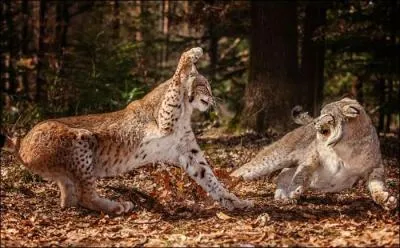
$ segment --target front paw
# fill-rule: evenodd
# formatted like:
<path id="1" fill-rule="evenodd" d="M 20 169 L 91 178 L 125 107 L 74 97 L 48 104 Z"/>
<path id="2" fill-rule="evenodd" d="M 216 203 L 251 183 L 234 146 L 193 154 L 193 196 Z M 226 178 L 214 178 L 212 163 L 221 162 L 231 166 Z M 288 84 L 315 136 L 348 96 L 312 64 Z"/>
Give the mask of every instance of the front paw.
<path id="1" fill-rule="evenodd" d="M 295 200 L 299 199 L 304 190 L 304 187 L 303 186 L 299 186 L 297 187 L 289 193 L 289 198 Z"/>
<path id="2" fill-rule="evenodd" d="M 112 214 L 119 215 L 125 213 L 126 213 L 132 210 L 134 206 L 132 202 L 130 201 L 122 201 L 124 202 L 117 203 L 114 209 L 111 210 Z"/>
<path id="3" fill-rule="evenodd" d="M 390 196 L 388 192 L 384 191 L 382 192 L 376 192 L 373 194 L 372 195 L 373 199 L 376 203 L 380 205 L 386 210 L 391 210 L 396 208 L 397 206 L 397 200 L 394 196 Z"/>
<path id="4" fill-rule="evenodd" d="M 289 205 L 296 204 L 297 202 L 297 200 L 289 197 L 286 191 L 282 189 L 278 189 L 275 191 L 274 200 L 275 202 L 284 205 Z"/>
<path id="5" fill-rule="evenodd" d="M 254 205 L 253 201 L 247 200 L 242 200 L 235 196 L 235 195 L 231 193 L 227 193 L 219 199 L 221 200 L 220 201 L 221 205 L 231 211 L 234 209 L 241 209 L 250 208 L 254 206 Z"/>

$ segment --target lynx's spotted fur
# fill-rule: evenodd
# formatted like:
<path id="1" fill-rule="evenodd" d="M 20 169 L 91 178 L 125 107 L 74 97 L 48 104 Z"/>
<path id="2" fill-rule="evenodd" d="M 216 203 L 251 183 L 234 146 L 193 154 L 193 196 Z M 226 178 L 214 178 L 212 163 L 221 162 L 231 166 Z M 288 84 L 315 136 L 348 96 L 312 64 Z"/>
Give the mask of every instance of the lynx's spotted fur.
<path id="1" fill-rule="evenodd" d="M 124 110 L 108 113 L 47 120 L 38 124 L 20 141 L 14 142 L 17 155 L 26 167 L 46 178 L 56 181 L 61 191 L 61 207 L 80 205 L 93 210 L 119 214 L 130 211 L 134 205 L 130 202 L 117 202 L 98 196 L 95 184 L 97 178 L 117 175 L 138 168 L 147 164 L 158 162 L 167 162 L 178 165 L 210 195 L 228 209 L 247 207 L 249 203 L 241 200 L 226 190 L 214 175 L 196 141 L 195 136 L 191 128 L 191 116 L 193 109 L 205 110 L 214 103 L 208 80 L 197 73 L 194 63 L 202 56 L 202 48 L 194 48 L 182 54 L 175 73 L 172 78 L 160 85 L 140 100 L 132 102 Z"/>
<path id="2" fill-rule="evenodd" d="M 247 180 L 255 179 L 269 174 L 277 170 L 282 169 L 277 179 L 277 187 L 274 199 L 286 202 L 293 202 L 308 188 L 325 192 L 337 192 L 351 187 L 358 179 L 368 178 L 367 185 L 374 201 L 387 209 L 394 209 L 397 204 L 396 198 L 385 189 L 384 171 L 377 133 L 369 117 L 362 106 L 357 101 L 347 98 L 325 105 L 319 117 L 314 120 L 305 113 L 297 113 L 296 123 L 305 125 L 292 131 L 276 142 L 265 148 L 251 161 L 232 173 L 232 176 L 241 177 Z"/>

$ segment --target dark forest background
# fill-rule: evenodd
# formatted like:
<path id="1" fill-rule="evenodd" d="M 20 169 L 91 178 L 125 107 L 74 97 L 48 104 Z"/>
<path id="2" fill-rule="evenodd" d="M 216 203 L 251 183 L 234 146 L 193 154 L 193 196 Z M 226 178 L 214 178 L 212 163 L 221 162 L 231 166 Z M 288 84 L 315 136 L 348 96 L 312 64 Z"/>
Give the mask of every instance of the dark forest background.
<path id="1" fill-rule="evenodd" d="M 1 128 L 7 130 L 30 126 L 40 120 L 64 116 L 106 112 L 122 108 L 130 102 L 141 97 L 158 84 L 172 76 L 180 54 L 187 48 L 201 46 L 206 54 L 198 65 L 200 72 L 208 77 L 219 103 L 217 108 L 201 117 L 234 130 L 252 129 L 261 133 L 269 129 L 284 131 L 291 127 L 290 111 L 294 105 L 303 105 L 305 109 L 316 116 L 323 104 L 346 95 L 353 96 L 365 106 L 380 132 L 399 134 L 400 82 L 400 36 L 399 31 L 400 1 L 274 1 L 140 1 L 53 1 L 3 0 L 1 4 Z"/>

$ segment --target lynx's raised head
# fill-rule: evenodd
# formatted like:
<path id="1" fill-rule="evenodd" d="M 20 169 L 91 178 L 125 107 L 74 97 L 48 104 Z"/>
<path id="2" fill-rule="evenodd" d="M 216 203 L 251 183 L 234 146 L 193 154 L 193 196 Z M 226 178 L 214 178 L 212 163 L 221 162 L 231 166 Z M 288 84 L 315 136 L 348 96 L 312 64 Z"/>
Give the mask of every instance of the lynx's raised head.
<path id="1" fill-rule="evenodd" d="M 342 100 L 330 103 L 324 106 L 321 111 L 321 115 L 315 119 L 314 124 L 317 131 L 317 139 L 324 141 L 329 146 L 333 146 L 342 140 L 346 140 L 354 138 L 355 135 L 359 134 L 363 131 L 369 131 L 371 126 L 371 121 L 364 109 L 357 101 L 349 98 L 343 98 Z"/>
<path id="2" fill-rule="evenodd" d="M 197 109 L 202 112 L 207 110 L 210 106 L 214 105 L 214 101 L 211 89 L 209 82 L 205 77 L 200 74 L 198 74 L 194 80 L 192 85 L 191 92 L 187 95 L 189 95 L 189 101 L 193 107 L 193 108 Z"/>

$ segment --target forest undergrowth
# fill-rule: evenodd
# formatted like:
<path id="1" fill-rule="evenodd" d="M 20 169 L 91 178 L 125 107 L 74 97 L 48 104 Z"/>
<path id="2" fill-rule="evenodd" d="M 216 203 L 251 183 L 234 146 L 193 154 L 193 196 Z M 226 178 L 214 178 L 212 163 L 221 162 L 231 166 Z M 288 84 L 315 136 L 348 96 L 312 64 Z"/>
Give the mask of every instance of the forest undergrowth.
<path id="1" fill-rule="evenodd" d="M 98 189 L 102 195 L 117 200 L 132 200 L 136 208 L 131 212 L 121 216 L 113 216 L 95 212 L 79 207 L 62 210 L 59 206 L 59 191 L 55 183 L 47 182 L 25 170 L 9 153 L 1 152 L 1 203 L 0 207 L 1 221 L 1 246 L 152 246 L 240 246 L 244 247 L 261 246 L 391 246 L 399 246 L 399 208 L 390 212 L 385 211 L 373 202 L 368 193 L 364 183 L 359 183 L 352 189 L 336 194 L 323 194 L 307 192 L 299 201 L 297 205 L 283 205 L 273 202 L 273 195 L 275 186 L 273 178 L 250 182 L 239 182 L 229 177 L 229 172 L 251 159 L 261 148 L 277 139 L 277 135 L 258 135 L 250 133 L 239 135 L 223 134 L 211 131 L 198 134 L 198 141 L 214 171 L 224 184 L 240 197 L 253 200 L 255 204 L 253 209 L 228 211 L 219 206 L 179 169 L 168 165 L 151 165 L 125 175 L 99 180 Z M 386 170 L 386 182 L 390 192 L 399 197 L 399 140 L 394 137 L 381 137 L 381 144 Z"/>

